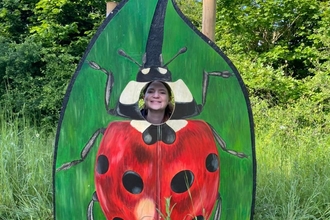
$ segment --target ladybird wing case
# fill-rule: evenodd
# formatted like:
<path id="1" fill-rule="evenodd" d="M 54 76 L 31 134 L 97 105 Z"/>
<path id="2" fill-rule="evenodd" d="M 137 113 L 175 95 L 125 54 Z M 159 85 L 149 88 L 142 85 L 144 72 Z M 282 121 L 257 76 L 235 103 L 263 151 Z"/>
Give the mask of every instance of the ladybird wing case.
<path id="1" fill-rule="evenodd" d="M 143 58 L 151 39 L 149 35 L 160 0 L 141 1 L 137 0 L 123 0 L 105 20 L 91 41 L 70 83 L 64 100 L 55 142 L 54 181 L 54 215 L 57 220 L 67 219 L 68 215 L 75 219 L 87 219 L 87 210 L 98 184 L 95 177 L 99 147 L 105 130 L 110 124 L 117 129 L 116 122 L 129 123 L 132 119 L 136 125 L 140 119 L 118 114 L 114 114 L 126 86 L 132 84 L 141 86 L 137 80 L 137 74 L 144 66 Z M 218 160 L 218 182 L 215 190 L 221 198 L 221 217 L 216 217 L 217 202 L 207 208 L 211 211 L 204 219 L 252 219 L 255 195 L 256 169 L 252 113 L 244 83 L 235 67 L 216 45 L 197 30 L 181 12 L 174 1 L 168 0 L 162 7 L 166 7 L 163 15 L 157 15 L 164 23 L 159 27 L 163 32 L 163 37 L 152 39 L 162 45 L 160 50 L 162 59 L 157 65 L 169 62 L 180 48 L 187 48 L 186 52 L 177 57 L 166 66 L 172 75 L 169 84 L 182 85 L 189 89 L 186 96 L 192 97 L 196 110 L 189 118 L 184 118 L 185 95 L 179 92 L 179 88 L 173 86 L 174 92 L 180 100 L 176 102 L 177 107 L 176 117 L 163 126 L 156 128 L 171 130 L 177 123 L 189 125 L 196 133 L 192 139 L 198 139 L 199 135 L 208 129 L 208 134 L 213 131 L 204 127 L 214 128 L 213 132 L 217 134 L 225 144 L 227 149 L 244 153 L 247 157 L 241 158 L 224 151 L 219 143 L 214 144 L 217 151 L 209 154 Z M 195 154 L 203 150 L 203 142 L 196 146 L 189 146 L 191 142 L 187 140 L 185 145 L 180 147 L 180 160 L 187 166 L 199 167 L 198 161 L 186 158 L 195 158 Z M 92 214 L 96 220 L 107 219 L 99 202 L 95 202 Z M 166 173 L 166 157 L 157 157 L 156 151 L 151 151 L 162 166 L 153 169 L 160 173 Z M 171 192 L 171 186 L 160 185 L 153 190 L 160 195 L 160 191 Z M 198 176 L 191 175 L 190 184 L 202 183 L 202 171 Z M 187 173 L 181 162 L 173 163 L 174 167 Z M 184 139 L 186 131 L 182 129 L 174 132 Z M 196 191 L 193 195 L 208 193 L 194 185 Z M 203 89 L 205 73 L 209 74 L 207 88 Z M 217 77 L 217 73 L 229 72 L 231 77 Z M 125 174 L 118 172 L 116 178 L 119 182 Z M 119 55 L 118 50 L 123 50 L 130 58 Z M 172 145 L 161 142 L 157 147 L 166 147 Z M 109 194 L 118 193 L 115 189 L 108 188 Z M 62 166 L 69 163 L 68 169 L 58 170 Z M 162 175 L 158 175 L 155 181 L 161 182 Z M 144 198 L 139 201 L 158 202 Z M 106 89 L 110 81 L 111 93 Z M 105 152 L 109 158 L 117 156 Z M 142 163 L 135 161 L 143 170 Z M 173 155 L 179 153 L 174 148 Z M 174 177 L 168 177 L 169 181 L 175 179 Z M 73 160 L 80 162 L 72 165 Z M 111 171 L 112 175 L 116 175 L 116 171 Z M 110 102 L 105 101 L 108 95 Z M 172 155 L 168 148 L 165 151 Z"/>

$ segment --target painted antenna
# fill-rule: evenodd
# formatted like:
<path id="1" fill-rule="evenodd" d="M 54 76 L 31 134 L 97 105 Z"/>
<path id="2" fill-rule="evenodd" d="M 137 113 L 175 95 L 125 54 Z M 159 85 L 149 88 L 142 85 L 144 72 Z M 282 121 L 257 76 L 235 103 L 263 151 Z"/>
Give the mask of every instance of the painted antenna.
<path id="1" fill-rule="evenodd" d="M 122 49 L 118 50 L 118 54 L 128 59 L 137 65 L 138 65 L 141 69 L 142 65 L 138 63 L 138 62 L 128 55 L 122 50 L 120 50 Z"/>
<path id="2" fill-rule="evenodd" d="M 175 59 L 175 58 L 184 53 L 187 51 L 187 47 L 184 47 L 180 49 L 177 53 L 178 54 L 175 54 L 173 58 L 169 60 L 166 64 L 163 65 L 163 67 L 165 67 Z"/>

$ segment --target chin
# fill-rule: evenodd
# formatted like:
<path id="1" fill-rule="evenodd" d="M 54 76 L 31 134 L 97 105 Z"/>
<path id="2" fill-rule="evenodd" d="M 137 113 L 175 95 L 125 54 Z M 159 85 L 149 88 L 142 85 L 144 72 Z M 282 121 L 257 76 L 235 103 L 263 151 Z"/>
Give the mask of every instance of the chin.
<path id="1" fill-rule="evenodd" d="M 157 111 L 164 111 L 166 109 L 164 108 L 149 108 L 150 110 Z"/>

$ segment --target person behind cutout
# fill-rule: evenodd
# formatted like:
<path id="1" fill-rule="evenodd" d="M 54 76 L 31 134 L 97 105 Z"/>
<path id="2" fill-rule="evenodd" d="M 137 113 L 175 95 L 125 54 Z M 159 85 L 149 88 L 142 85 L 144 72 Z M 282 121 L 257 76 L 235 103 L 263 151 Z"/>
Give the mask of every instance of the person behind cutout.
<path id="1" fill-rule="evenodd" d="M 144 88 L 142 92 L 143 94 L 143 98 L 144 104 L 141 110 L 142 116 L 148 121 L 153 124 L 160 124 L 166 122 L 170 118 L 174 108 L 172 102 L 171 104 L 172 94 L 171 89 L 167 83 L 160 81 L 150 81 Z"/>

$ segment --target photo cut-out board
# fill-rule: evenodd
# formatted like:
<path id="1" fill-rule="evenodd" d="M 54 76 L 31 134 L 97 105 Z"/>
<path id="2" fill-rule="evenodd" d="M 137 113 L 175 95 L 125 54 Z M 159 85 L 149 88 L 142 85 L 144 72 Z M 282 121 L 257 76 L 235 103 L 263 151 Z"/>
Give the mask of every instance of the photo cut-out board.
<path id="1" fill-rule="evenodd" d="M 256 168 L 252 114 L 246 90 L 241 77 L 234 66 L 218 47 L 196 29 L 180 11 L 173 0 L 123 0 L 105 20 L 90 43 L 70 83 L 64 100 L 55 143 L 54 180 L 54 216 L 56 220 L 76 219 L 115 220 L 170 219 L 174 220 L 205 219 L 252 219 L 255 196 Z M 147 83 L 156 80 L 166 82 L 172 90 L 175 107 L 169 120 L 159 125 L 151 124 L 142 117 L 140 109 L 140 93 Z"/>

